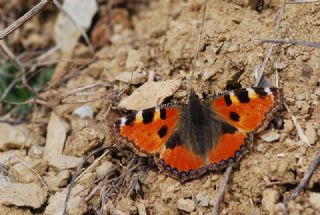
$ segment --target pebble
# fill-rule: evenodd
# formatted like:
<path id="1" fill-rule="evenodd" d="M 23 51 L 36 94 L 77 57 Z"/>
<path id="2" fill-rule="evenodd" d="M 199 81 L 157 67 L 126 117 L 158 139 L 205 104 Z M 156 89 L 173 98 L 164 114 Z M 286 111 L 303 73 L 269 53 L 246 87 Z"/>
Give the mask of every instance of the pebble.
<path id="1" fill-rule="evenodd" d="M 45 210 L 44 214 L 46 215 L 61 214 L 63 213 L 63 206 L 65 201 L 66 195 L 64 192 L 57 192 L 49 199 L 49 203 Z M 87 210 L 87 205 L 85 201 L 79 196 L 72 197 L 69 199 L 67 210 L 67 214 L 72 215 L 84 214 Z"/>
<path id="2" fill-rule="evenodd" d="M 32 159 L 27 157 L 23 162 L 19 162 L 13 166 L 12 171 L 14 177 L 16 181 L 16 182 L 27 183 L 33 182 L 38 180 L 38 176 L 39 174 L 41 176 L 44 174 L 48 166 L 47 162 L 41 159 Z M 34 173 L 37 172 L 38 175 L 37 175 Z"/>
<path id="3" fill-rule="evenodd" d="M 275 63 L 274 61 L 273 68 L 275 69 L 282 70 L 286 68 L 287 68 L 287 64 L 283 62 L 277 61 Z"/>
<path id="4" fill-rule="evenodd" d="M 291 133 L 293 131 L 294 127 L 293 123 L 291 119 L 287 119 L 286 121 L 285 119 L 284 126 L 284 132 L 289 133 Z"/>
<path id="5" fill-rule="evenodd" d="M 189 199 L 180 198 L 177 202 L 177 208 L 180 210 L 188 212 L 193 212 L 195 209 L 195 204 L 193 200 Z"/>
<path id="6" fill-rule="evenodd" d="M 126 83 L 130 83 L 135 85 L 140 84 L 145 82 L 147 77 L 147 73 L 144 71 L 138 70 L 140 71 L 128 72 L 122 72 L 115 77 L 116 80 Z"/>
<path id="7" fill-rule="evenodd" d="M 309 196 L 309 200 L 312 206 L 318 209 L 320 209 L 320 193 L 311 192 Z"/>
<path id="8" fill-rule="evenodd" d="M 141 110 L 149 108 L 154 107 L 162 103 L 165 99 L 166 98 L 173 95 L 173 93 L 177 91 L 180 86 L 181 81 L 179 80 L 166 80 L 168 81 L 151 82 L 147 82 L 134 91 L 131 95 L 123 99 L 117 107 L 122 108 L 130 110 Z"/>
<path id="9" fill-rule="evenodd" d="M 209 206 L 209 202 L 210 200 L 209 195 L 204 194 L 200 194 L 200 193 L 195 196 L 197 204 L 198 205 L 202 207 L 206 207 Z"/>
<path id="10" fill-rule="evenodd" d="M 66 186 L 71 175 L 69 170 L 64 170 L 53 176 L 48 176 L 44 177 L 44 179 L 46 183 L 49 187 L 62 187 Z"/>
<path id="11" fill-rule="evenodd" d="M 306 129 L 305 133 L 308 139 L 310 145 L 314 145 L 316 143 L 317 139 L 317 133 L 315 127 L 312 122 L 307 122 L 306 125 Z"/>
<path id="12" fill-rule="evenodd" d="M 89 105 L 85 105 L 81 106 L 74 110 L 73 113 L 74 115 L 78 115 L 81 118 L 93 118 L 93 114 L 94 114 L 93 108 Z"/>
<path id="13" fill-rule="evenodd" d="M 44 152 L 44 148 L 43 146 L 33 145 L 29 148 L 28 153 L 29 157 L 36 159 L 38 159 L 42 158 Z"/>
<path id="14" fill-rule="evenodd" d="M 146 208 L 144 204 L 140 203 L 138 205 L 137 203 L 138 213 L 140 215 L 147 215 Z"/>
<path id="15" fill-rule="evenodd" d="M 273 214 L 275 206 L 276 201 L 278 201 L 279 197 L 279 193 L 275 190 L 270 188 L 263 191 L 262 203 L 262 206 L 270 213 L 268 214 Z"/>
<path id="16" fill-rule="evenodd" d="M 320 87 L 317 87 L 314 93 L 318 96 L 320 96 Z"/>
<path id="17" fill-rule="evenodd" d="M 28 129 L 21 126 L 12 126 L 5 123 L 0 123 L 0 150 L 5 151 L 9 149 L 13 149 L 28 148 L 32 145 L 44 145 L 45 141 L 44 138 L 34 133 Z"/>
<path id="18" fill-rule="evenodd" d="M 20 207 L 31 207 L 36 209 L 41 207 L 47 200 L 47 191 L 42 189 L 39 184 L 32 183 L 28 183 L 24 184 L 20 183 L 9 183 L 5 186 L 1 186 L 0 193 L 0 199 L 1 205 L 4 205 L 9 206 L 14 205 Z"/>
<path id="19" fill-rule="evenodd" d="M 266 142 L 274 142 L 280 139 L 280 134 L 272 129 L 271 129 L 269 130 L 268 130 L 262 133 L 260 137 Z"/>
<path id="20" fill-rule="evenodd" d="M 96 170 L 97 178 L 101 179 L 106 176 L 107 172 L 108 174 L 111 169 L 112 169 L 113 165 L 112 162 L 108 161 L 104 161 L 101 165 L 96 168 Z"/>
<path id="21" fill-rule="evenodd" d="M 142 59 L 141 52 L 138 51 L 134 49 L 131 49 L 127 50 L 127 57 L 125 65 L 126 67 L 130 72 L 136 70 L 138 68 L 143 68 L 144 66 L 144 64 L 141 59 Z"/>

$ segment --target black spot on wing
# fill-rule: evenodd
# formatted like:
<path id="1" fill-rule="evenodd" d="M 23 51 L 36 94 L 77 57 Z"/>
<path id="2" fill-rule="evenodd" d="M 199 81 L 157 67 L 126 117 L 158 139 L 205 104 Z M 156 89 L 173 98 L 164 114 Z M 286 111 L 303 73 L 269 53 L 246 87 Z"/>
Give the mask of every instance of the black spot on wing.
<path id="1" fill-rule="evenodd" d="M 132 114 L 127 117 L 126 118 L 125 125 L 130 126 L 128 125 L 132 125 L 136 118 L 136 114 Z"/>
<path id="2" fill-rule="evenodd" d="M 226 101 L 227 106 L 230 106 L 232 103 L 232 101 L 229 94 L 226 94 L 224 97 L 225 103 Z"/>
<path id="3" fill-rule="evenodd" d="M 151 123 L 153 120 L 154 116 L 155 108 L 148 108 L 150 109 L 143 110 L 142 113 L 143 123 L 146 124 Z"/>
<path id="4" fill-rule="evenodd" d="M 230 117 L 233 121 L 238 122 L 239 122 L 240 118 L 240 117 L 237 113 L 233 112 L 230 112 Z"/>
<path id="5" fill-rule="evenodd" d="M 158 134 L 161 139 L 162 138 L 167 134 L 167 126 L 163 126 L 159 129 Z"/>
<path id="6" fill-rule="evenodd" d="M 222 121 L 221 127 L 223 135 L 224 134 L 228 133 L 229 134 L 234 134 L 237 130 L 238 129 L 233 126 L 227 123 L 223 122 Z"/>
<path id="7" fill-rule="evenodd" d="M 242 89 L 241 89 L 234 91 L 234 92 L 238 99 L 241 103 L 249 103 L 250 101 L 249 95 L 247 90 L 244 88 Z"/>
<path id="8" fill-rule="evenodd" d="M 268 93 L 262 88 L 254 88 L 255 93 L 258 94 L 258 95 L 263 97 L 268 95 Z"/>
<path id="9" fill-rule="evenodd" d="M 161 108 L 160 111 L 160 119 L 164 120 L 165 118 L 166 120 L 166 109 L 165 108 Z"/>
<path id="10" fill-rule="evenodd" d="M 182 144 L 181 141 L 180 136 L 176 131 L 168 140 L 166 143 L 166 148 L 172 149 Z"/>

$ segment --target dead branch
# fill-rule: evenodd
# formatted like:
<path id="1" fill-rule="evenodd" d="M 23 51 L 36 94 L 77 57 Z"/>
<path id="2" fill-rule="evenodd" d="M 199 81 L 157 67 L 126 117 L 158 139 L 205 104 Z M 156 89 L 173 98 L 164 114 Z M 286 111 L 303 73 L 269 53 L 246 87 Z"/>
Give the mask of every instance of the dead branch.
<path id="1" fill-rule="evenodd" d="M 64 209 L 62 214 L 65 215 L 67 214 L 67 207 L 68 203 L 71 193 L 72 188 L 75 182 L 75 181 L 79 174 L 81 169 L 90 157 L 91 157 L 95 154 L 106 149 L 107 148 L 103 146 L 93 151 L 83 159 L 82 163 L 78 166 L 74 174 L 73 174 L 72 178 L 68 187 L 68 192 L 67 190 L 66 198 L 64 204 Z"/>
<path id="2" fill-rule="evenodd" d="M 320 43 L 315 42 L 311 42 L 307 41 L 297 40 L 285 38 L 286 39 L 262 39 L 261 38 L 260 43 L 264 43 L 279 44 L 285 44 L 298 45 L 310 47 L 316 48 L 320 48 Z"/>
<path id="3" fill-rule="evenodd" d="M 53 0 L 41 0 L 41 1 L 26 13 L 21 17 L 18 19 L 13 23 L 6 28 L 0 32 L 0 40 L 2 40 L 7 36 L 18 28 L 32 17 L 38 13 L 42 8 L 50 2 Z"/>
<path id="4" fill-rule="evenodd" d="M 287 4 L 293 4 L 308 3 L 315 3 L 320 2 L 320 0 L 288 0 Z"/>
<path id="5" fill-rule="evenodd" d="M 286 205 L 292 200 L 296 198 L 301 191 L 306 185 L 313 173 L 318 166 L 320 162 L 320 153 L 318 153 L 312 163 L 310 167 L 306 173 L 305 173 L 303 178 L 302 179 L 299 184 L 287 199 L 285 199 L 284 204 Z"/>
<path id="6" fill-rule="evenodd" d="M 270 44 L 266 55 L 262 65 L 259 67 L 258 74 L 258 78 L 256 80 L 255 86 L 258 86 L 261 79 L 263 75 L 263 73 L 267 65 L 273 49 L 274 44 Z M 279 30 L 280 24 L 283 16 L 286 3 L 286 0 L 283 0 L 280 8 L 279 13 L 277 20 L 276 25 L 274 29 L 273 36 L 271 37 L 276 38 L 278 30 Z"/>
<path id="7" fill-rule="evenodd" d="M 224 175 L 223 181 L 219 190 L 219 191 L 218 195 L 214 204 L 213 211 L 212 209 L 211 215 L 217 215 L 219 210 L 219 205 L 222 200 L 224 192 L 228 182 L 230 176 L 232 172 L 232 166 L 229 166 L 226 170 L 225 174 Z"/>

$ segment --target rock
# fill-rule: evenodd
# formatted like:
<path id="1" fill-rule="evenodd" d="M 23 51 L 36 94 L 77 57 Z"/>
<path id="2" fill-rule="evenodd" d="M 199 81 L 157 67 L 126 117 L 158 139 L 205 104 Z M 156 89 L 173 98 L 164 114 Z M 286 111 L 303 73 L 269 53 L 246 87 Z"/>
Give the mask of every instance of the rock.
<path id="1" fill-rule="evenodd" d="M 198 205 L 202 207 L 206 207 L 209 206 L 210 199 L 209 196 L 210 195 L 198 194 L 195 196 L 197 204 Z"/>
<path id="2" fill-rule="evenodd" d="M 136 85 L 136 84 L 140 84 L 146 81 L 147 75 L 145 71 L 135 71 L 133 72 L 122 72 L 115 77 L 116 80 L 121 81 L 125 83 L 130 83 Z"/>
<path id="3" fill-rule="evenodd" d="M 47 162 L 41 159 L 32 159 L 28 157 L 26 159 L 14 165 L 12 169 L 13 171 L 13 175 L 16 181 L 17 182 L 24 183 L 28 183 L 39 180 L 38 175 L 42 176 L 45 172 L 48 166 Z"/>
<path id="4" fill-rule="evenodd" d="M 39 159 L 43 157 L 44 152 L 44 148 L 43 146 L 33 145 L 29 148 L 28 153 L 29 157 L 36 159 Z"/>
<path id="5" fill-rule="evenodd" d="M 279 195 L 277 191 L 269 188 L 269 189 L 264 190 L 263 193 L 262 202 L 262 206 L 270 213 L 268 214 L 272 214 L 274 213 L 274 209 L 276 201 L 279 199 Z"/>
<path id="6" fill-rule="evenodd" d="M 31 183 L 27 184 L 17 183 L 9 183 L 4 187 L 2 186 L 0 190 L 0 204 L 3 205 L 10 206 L 14 205 L 20 207 L 26 207 L 39 208 L 46 202 L 47 196 L 47 191 L 42 189 L 38 184 Z"/>
<path id="7" fill-rule="evenodd" d="M 97 178 L 101 179 L 105 177 L 108 172 L 109 174 L 110 169 L 111 171 L 113 166 L 112 162 L 108 161 L 104 161 L 101 165 L 96 168 L 96 170 Z"/>
<path id="8" fill-rule="evenodd" d="M 284 132 L 289 133 L 291 133 L 293 131 L 294 127 L 293 123 L 291 119 L 287 119 L 286 121 L 285 119 L 284 126 Z"/>
<path id="9" fill-rule="evenodd" d="M 49 215 L 61 215 L 63 212 L 63 207 L 66 197 L 66 193 L 62 192 L 57 192 L 49 199 L 49 203 L 45 210 L 44 214 Z M 87 205 L 85 201 L 79 196 L 72 197 L 69 199 L 67 210 L 67 214 L 72 215 L 79 215 L 84 214 L 87 210 Z"/>
<path id="10" fill-rule="evenodd" d="M 149 108 L 156 106 L 160 104 L 164 101 L 164 99 L 170 96 L 175 92 L 177 91 L 180 86 L 181 81 L 179 80 L 166 80 L 168 81 L 151 82 L 147 82 L 137 89 L 129 96 L 122 100 L 119 105 L 120 108 L 124 108 L 130 110 L 141 110 Z"/>
<path id="11" fill-rule="evenodd" d="M 10 151 L 1 152 L 0 155 L 0 163 L 3 164 L 7 163 L 9 160 L 10 158 L 10 164 L 13 165 L 19 162 L 19 160 L 23 159 L 26 155 L 26 150 L 8 150 Z"/>
<path id="12" fill-rule="evenodd" d="M 316 129 L 312 122 L 307 122 L 306 125 L 306 129 L 305 133 L 308 139 L 310 145 L 314 145 L 316 143 L 317 139 L 317 134 Z"/>
<path id="13" fill-rule="evenodd" d="M 147 215 L 146 208 L 144 204 L 140 203 L 138 205 L 137 203 L 138 213 L 140 215 Z"/>
<path id="14" fill-rule="evenodd" d="M 45 148 L 44 153 L 44 159 L 48 160 L 49 164 L 49 166 L 51 166 L 58 170 L 62 170 L 77 167 L 82 161 L 82 159 L 77 157 L 69 156 L 62 155 L 62 150 L 63 152 L 64 145 L 69 127 L 66 122 L 65 122 L 60 118 L 53 112 L 52 113 L 48 124 L 47 131 L 47 135 Z"/>
<path id="15" fill-rule="evenodd" d="M 280 139 L 280 134 L 272 129 L 269 130 L 265 131 L 261 134 L 260 138 L 261 137 L 265 142 L 274 142 Z"/>
<path id="16" fill-rule="evenodd" d="M 274 61 L 273 68 L 275 69 L 282 70 L 286 68 L 287 68 L 287 64 L 283 62 L 277 61 L 275 63 Z"/>
<path id="17" fill-rule="evenodd" d="M 320 208 L 320 193 L 311 192 L 309 196 L 309 200 L 312 206 L 319 210 Z"/>
<path id="18" fill-rule="evenodd" d="M 195 209 L 195 205 L 193 200 L 189 199 L 180 198 L 177 202 L 177 207 L 180 211 L 181 210 L 188 212 L 193 212 Z"/>
<path id="19" fill-rule="evenodd" d="M 54 26 L 54 39 L 59 48 L 64 52 L 70 52 L 76 45 L 81 35 L 81 31 L 79 31 L 79 27 L 85 32 L 91 25 L 92 19 L 98 9 L 96 0 L 66 0 L 63 4 L 63 13 L 62 11 L 59 13 Z M 73 17 L 71 20 L 69 16 Z"/>
<path id="20" fill-rule="evenodd" d="M 73 113 L 74 115 L 78 115 L 80 118 L 84 118 L 88 117 L 89 118 L 93 118 L 94 111 L 92 107 L 88 105 L 85 105 L 81 106 L 74 110 Z"/>
<path id="21" fill-rule="evenodd" d="M 68 182 L 71 175 L 70 171 L 68 170 L 64 170 L 53 176 L 48 176 L 44 177 L 44 179 L 46 183 L 49 187 L 57 187 L 57 188 L 66 186 Z"/>
<path id="22" fill-rule="evenodd" d="M 28 129 L 21 126 L 12 126 L 5 123 L 0 123 L 0 150 L 5 151 L 9 149 L 15 149 L 28 148 L 32 145 L 44 145 L 44 138 L 32 132 Z"/>
<path id="23" fill-rule="evenodd" d="M 316 88 L 314 93 L 318 96 L 320 96 L 320 87 L 318 87 Z"/>
<path id="24" fill-rule="evenodd" d="M 141 57 L 142 59 L 140 52 L 134 49 L 129 49 L 127 52 L 127 57 L 125 65 L 129 72 L 134 71 L 138 69 L 142 69 L 144 66 L 144 62 L 143 64 Z"/>

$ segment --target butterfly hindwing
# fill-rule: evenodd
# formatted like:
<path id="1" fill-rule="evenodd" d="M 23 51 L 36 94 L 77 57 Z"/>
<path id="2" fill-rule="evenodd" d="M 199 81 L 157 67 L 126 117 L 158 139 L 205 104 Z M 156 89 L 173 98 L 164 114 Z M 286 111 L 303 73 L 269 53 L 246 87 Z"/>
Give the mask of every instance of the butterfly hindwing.
<path id="1" fill-rule="evenodd" d="M 167 174 L 183 182 L 191 178 L 195 178 L 202 174 L 206 171 L 206 164 L 201 156 L 191 151 L 183 141 L 180 137 L 179 132 L 175 132 L 170 138 L 167 142 L 164 149 L 161 153 L 159 158 L 157 159 L 157 163 L 161 170 L 162 170 Z"/>
<path id="2" fill-rule="evenodd" d="M 227 92 L 216 98 L 211 101 L 212 109 L 217 115 L 230 124 L 234 126 L 243 132 L 258 132 L 265 127 L 267 123 L 270 119 L 274 112 L 280 108 L 282 99 L 282 93 L 280 89 L 276 88 L 243 88 L 236 90 Z"/>
<path id="3" fill-rule="evenodd" d="M 175 107 L 160 107 L 158 108 L 152 108 L 137 112 L 126 117 L 121 118 L 118 122 L 118 132 L 121 136 L 125 138 L 131 147 L 140 155 L 152 155 L 159 152 L 166 142 L 171 135 L 178 121 L 180 113 L 179 109 Z"/>

